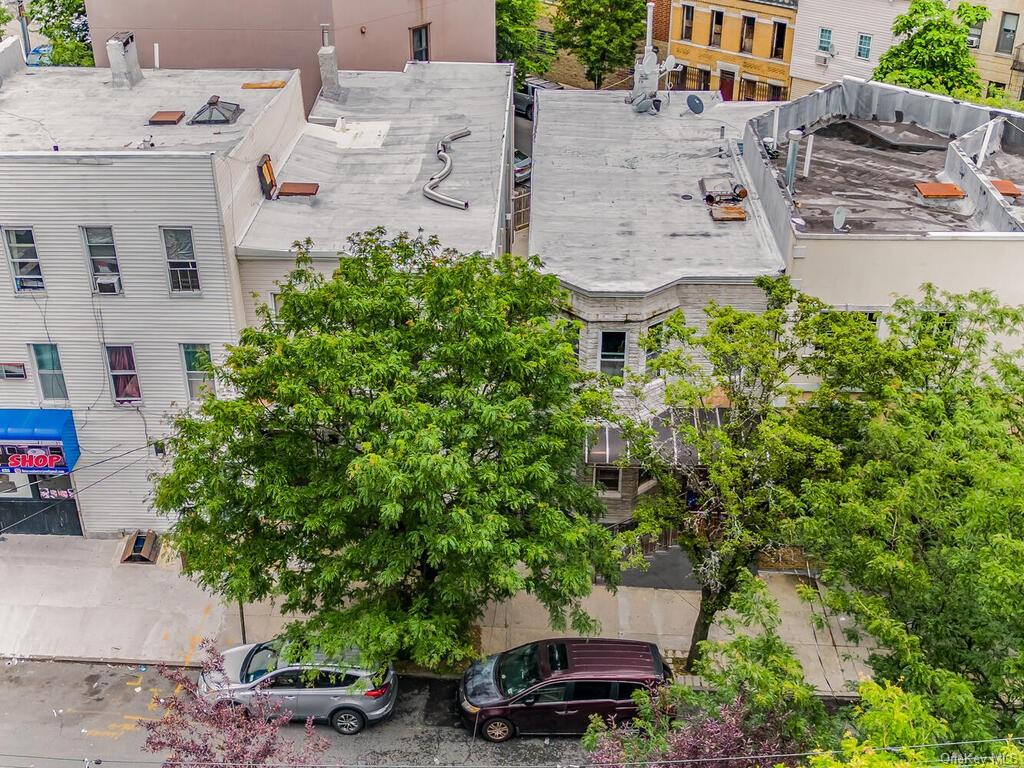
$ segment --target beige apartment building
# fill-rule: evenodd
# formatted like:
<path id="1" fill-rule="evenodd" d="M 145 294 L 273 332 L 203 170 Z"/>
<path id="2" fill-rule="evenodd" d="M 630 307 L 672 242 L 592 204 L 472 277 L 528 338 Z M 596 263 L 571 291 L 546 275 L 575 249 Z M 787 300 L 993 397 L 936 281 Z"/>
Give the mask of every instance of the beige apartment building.
<path id="1" fill-rule="evenodd" d="M 250 68 L 300 69 L 304 104 L 308 112 L 321 86 L 317 52 L 323 43 L 324 28 L 338 51 L 339 64 L 344 70 L 403 70 L 407 61 L 495 62 L 495 0 L 266 0 L 86 0 L 96 62 L 99 67 L 109 66 L 104 43 L 114 32 L 133 31 L 143 68 Z"/>
<path id="2" fill-rule="evenodd" d="M 990 94 L 997 90 L 1005 91 L 1008 96 L 1015 99 L 1024 99 L 1024 56 L 1021 51 L 1023 39 L 1019 35 L 1024 7 L 1024 0 L 981 0 L 990 12 L 990 20 L 971 30 L 969 41 L 975 56 L 986 93 Z"/>

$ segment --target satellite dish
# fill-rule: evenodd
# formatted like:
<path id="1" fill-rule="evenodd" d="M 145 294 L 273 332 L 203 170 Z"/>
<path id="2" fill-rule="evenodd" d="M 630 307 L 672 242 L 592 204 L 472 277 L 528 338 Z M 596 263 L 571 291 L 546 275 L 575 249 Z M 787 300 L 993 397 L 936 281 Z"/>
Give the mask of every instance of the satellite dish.
<path id="1" fill-rule="evenodd" d="M 688 107 L 693 114 L 700 115 L 704 110 L 704 104 L 701 98 L 694 94 L 692 94 L 687 97 L 686 102 Z"/>
<path id="2" fill-rule="evenodd" d="M 835 44 L 830 44 L 828 50 L 829 55 L 834 56 L 836 55 L 836 49 L 834 45 Z"/>
<path id="3" fill-rule="evenodd" d="M 677 61 L 674 55 L 669 54 L 666 58 L 664 62 L 664 68 L 666 72 L 674 71 L 674 70 L 677 65 Z"/>
<path id="4" fill-rule="evenodd" d="M 745 200 L 748 196 L 748 190 L 744 186 L 740 184 L 733 185 L 733 192 L 734 196 L 741 200 Z"/>
<path id="5" fill-rule="evenodd" d="M 642 67 L 647 71 L 656 71 L 657 67 L 657 56 L 653 51 L 649 51 L 644 56 L 642 63 Z"/>
<path id="6" fill-rule="evenodd" d="M 840 206 L 834 211 L 833 222 L 833 227 L 835 231 L 843 231 L 846 221 L 849 215 L 849 211 L 847 208 Z"/>

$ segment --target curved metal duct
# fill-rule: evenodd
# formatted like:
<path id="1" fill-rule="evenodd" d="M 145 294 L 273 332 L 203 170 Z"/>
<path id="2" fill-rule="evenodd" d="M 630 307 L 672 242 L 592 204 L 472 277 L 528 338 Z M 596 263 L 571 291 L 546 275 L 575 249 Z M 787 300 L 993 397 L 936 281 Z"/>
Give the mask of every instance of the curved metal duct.
<path id="1" fill-rule="evenodd" d="M 436 152 L 438 159 L 442 161 L 443 165 L 442 169 L 429 178 L 422 188 L 423 193 L 427 198 L 439 203 L 464 210 L 469 208 L 469 202 L 460 200 L 436 191 L 438 185 L 451 174 L 453 167 L 453 161 L 449 153 L 450 145 L 455 140 L 471 135 L 471 131 L 466 128 L 447 134 L 437 143 Z"/>

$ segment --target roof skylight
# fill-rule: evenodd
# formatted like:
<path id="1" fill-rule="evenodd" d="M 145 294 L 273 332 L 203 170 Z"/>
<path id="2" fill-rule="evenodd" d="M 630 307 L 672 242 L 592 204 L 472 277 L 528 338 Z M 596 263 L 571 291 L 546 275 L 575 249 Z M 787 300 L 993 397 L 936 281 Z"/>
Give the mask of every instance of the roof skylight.
<path id="1" fill-rule="evenodd" d="M 234 124 L 244 109 L 239 104 L 220 100 L 219 96 L 215 95 L 210 97 L 207 103 L 189 120 L 187 124 L 212 125 Z"/>

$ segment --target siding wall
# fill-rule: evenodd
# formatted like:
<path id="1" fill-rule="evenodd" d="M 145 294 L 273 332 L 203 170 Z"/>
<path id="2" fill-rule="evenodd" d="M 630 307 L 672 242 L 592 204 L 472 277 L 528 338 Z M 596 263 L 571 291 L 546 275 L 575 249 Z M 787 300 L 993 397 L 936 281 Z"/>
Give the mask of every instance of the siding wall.
<path id="1" fill-rule="evenodd" d="M 796 28 L 790 71 L 794 79 L 793 98 L 803 96 L 821 85 L 849 75 L 868 79 L 876 66 L 881 55 L 891 47 L 893 40 L 891 29 L 896 16 L 905 12 L 909 5 L 909 0 L 860 0 L 855 3 L 837 3 L 832 0 L 800 0 L 796 21 Z M 837 53 L 826 66 L 815 62 L 821 28 L 832 29 L 832 41 Z M 869 59 L 857 58 L 858 40 L 861 34 L 870 35 L 872 39 Z"/>
<path id="2" fill-rule="evenodd" d="M 45 294 L 14 294 L 6 251 L 0 269 L 0 315 L 6 323 L 0 342 L 0 360 L 24 362 L 30 374 L 26 381 L 0 381 L 0 402 L 4 407 L 33 408 L 44 407 L 28 343 L 57 343 L 71 403 L 44 404 L 73 409 L 82 452 L 74 478 L 86 535 L 103 536 L 138 527 L 164 530 L 170 523 L 152 512 L 149 474 L 161 467 L 151 447 L 91 469 L 87 467 L 168 434 L 167 418 L 187 403 L 187 386 L 179 343 L 209 343 L 214 360 L 221 358 L 225 344 L 235 339 L 239 330 L 231 311 L 231 287 L 210 154 L 127 153 L 108 157 L 84 157 L 61 153 L 0 157 L 0 226 L 33 227 L 46 287 Z M 202 289 L 200 295 L 170 295 L 160 226 L 191 226 Z M 123 283 L 122 295 L 94 295 L 80 227 L 84 225 L 112 226 Z M 113 405 L 103 348 L 105 344 L 133 344 L 143 400 L 139 408 Z M 130 464 L 128 468 L 104 481 L 106 475 Z"/>

